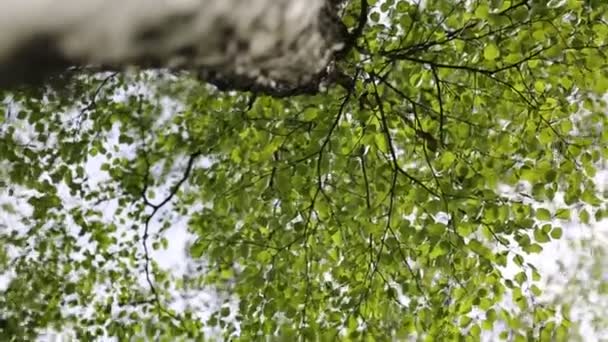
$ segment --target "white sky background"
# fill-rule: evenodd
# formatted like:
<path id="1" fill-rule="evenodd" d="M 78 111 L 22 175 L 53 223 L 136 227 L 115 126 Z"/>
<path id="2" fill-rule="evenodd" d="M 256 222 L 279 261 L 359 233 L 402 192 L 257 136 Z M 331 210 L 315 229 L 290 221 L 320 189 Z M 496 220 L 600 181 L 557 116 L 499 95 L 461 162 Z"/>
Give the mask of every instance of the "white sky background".
<path id="1" fill-rule="evenodd" d="M 560 297 L 564 290 L 565 283 L 573 277 L 588 278 L 590 270 L 586 268 L 580 269 L 578 265 L 582 256 L 593 257 L 595 247 L 585 250 L 575 248 L 569 243 L 582 239 L 590 239 L 596 242 L 596 246 L 608 246 L 608 222 L 604 221 L 590 226 L 586 226 L 576 221 L 577 215 L 573 213 L 573 222 L 554 222 L 564 228 L 564 235 L 561 239 L 543 245 L 543 252 L 537 255 L 528 255 L 526 261 L 531 262 L 538 267 L 545 283 L 541 288 L 547 292 L 543 295 L 549 298 Z M 180 277 L 192 271 L 186 252 L 187 244 L 195 239 L 187 230 L 188 217 L 174 216 L 172 227 L 164 233 L 169 242 L 168 249 L 155 251 L 150 248 L 152 256 L 163 269 L 170 270 L 175 277 Z M 212 310 L 225 302 L 230 302 L 232 307 L 236 306 L 236 299 L 222 297 L 210 287 L 191 294 L 187 299 L 178 299 L 169 306 L 179 311 L 184 308 L 187 302 L 190 306 L 198 307 L 201 318 L 206 318 Z M 578 307 L 576 301 L 573 306 L 573 319 L 583 321 L 581 328 L 586 341 L 599 341 L 608 339 L 608 327 L 598 331 L 592 325 L 590 312 L 587 301 L 580 301 Z M 0 189 L 0 206 L 5 203 L 10 203 L 23 215 L 29 215 L 32 211 L 26 200 L 32 194 L 32 190 L 16 189 L 11 197 L 6 189 Z M 105 158 L 99 155 L 89 159 L 85 167 L 91 188 L 107 179 L 107 175 L 99 169 Z M 176 111 L 180 110 L 180 105 L 166 96 L 158 102 L 163 108 L 159 123 L 165 122 Z M 26 228 L 18 222 L 19 215 L 14 215 L 0 209 L 0 227 L 5 226 L 21 230 Z M 104 211 L 104 221 L 111 222 L 114 218 L 114 212 L 117 206 L 117 199 L 100 204 L 98 208 Z M 81 198 L 70 196 L 66 188 L 59 192 L 66 206 L 83 205 Z M 599 192 L 608 189 L 608 169 L 597 173 L 596 180 Z M 108 148 L 118 143 L 118 125 L 107 137 L 105 144 Z M 608 298 L 596 296 L 593 301 L 608 314 Z M 168 204 L 154 217 L 158 219 L 166 215 L 176 215 L 172 211 L 172 205 Z M 157 189 L 157 201 L 165 197 L 165 193 L 174 181 L 168 181 L 164 189 Z M 126 155 L 134 155 L 134 146 L 121 145 L 121 154 Z M 10 273 L 0 276 L 0 288 L 5 288 L 11 277 Z M 521 270 L 515 267 L 508 267 L 503 274 L 510 277 Z M 175 166 L 175 178 L 181 177 L 184 164 Z M 156 220 L 151 226 L 151 237 L 159 228 Z M 142 273 L 139 280 L 143 287 L 147 288 L 145 277 Z M 209 164 L 209 160 L 202 159 L 199 164 L 199 168 Z M 49 341 L 50 335 L 41 336 L 40 341 Z M 561 206 L 558 195 L 556 202 L 551 205 L 555 207 Z M 130 91 L 142 93 L 141 89 L 132 88 Z M 87 239 L 80 239 L 83 245 L 87 244 Z M 492 336 L 488 334 L 485 339 L 492 340 Z M 608 269 L 604 278 L 608 279 Z M 23 135 L 28 135 L 25 128 Z M 98 289 L 103 293 L 105 288 Z M 211 333 L 210 328 L 205 333 Z M 12 114 L 16 114 L 13 107 Z M 559 267 L 560 262 L 564 267 Z"/>
<path id="2" fill-rule="evenodd" d="M 172 211 L 175 198 L 157 212 L 150 224 L 148 246 L 151 258 L 157 262 L 162 269 L 167 270 L 176 278 L 180 278 L 192 272 L 197 263 L 187 256 L 187 247 L 196 238 L 187 231 L 188 216 L 178 216 Z M 33 208 L 26 201 L 37 192 L 7 184 L 4 188 L 0 187 L 0 229 L 16 230 L 25 233 L 28 229 L 19 221 L 21 217 L 31 216 Z M 204 320 L 214 311 L 224 304 L 230 305 L 234 316 L 238 302 L 218 293 L 211 288 L 204 288 L 199 291 L 189 291 L 182 296 L 176 295 L 174 302 L 166 303 L 166 306 L 179 312 L 188 306 L 192 308 L 198 308 L 199 317 Z M 80 206 L 94 208 L 103 212 L 102 222 L 107 223 L 115 222 L 118 227 L 117 238 L 123 231 L 128 234 L 122 239 L 131 239 L 135 233 L 141 236 L 144 224 L 138 224 L 141 228 L 134 232 L 129 228 L 130 221 L 123 225 L 118 224 L 115 215 L 118 204 L 118 198 L 95 205 L 84 202 L 82 198 L 69 195 L 69 188 L 63 184 L 58 189 L 58 194 L 63 202 L 64 209 Z M 107 161 L 104 155 L 99 154 L 94 157 L 89 156 L 85 167 L 88 189 L 94 189 L 110 179 L 106 172 L 100 170 L 103 163 Z M 137 142 L 133 145 L 118 144 L 120 129 L 116 123 L 110 133 L 101 138 L 109 151 L 115 146 L 120 146 L 120 151 L 115 157 L 135 156 Z M 167 196 L 171 187 L 182 176 L 186 159 L 174 165 L 172 175 L 166 178 L 166 182 L 163 187 L 154 188 L 157 197 L 150 202 L 157 203 Z M 159 219 L 171 216 L 172 226 L 163 233 L 169 243 L 167 249 L 154 250 L 151 246 L 160 227 Z M 182 109 L 180 105 L 167 97 L 162 97 L 158 104 L 163 109 L 156 123 L 161 125 L 171 118 L 171 114 Z M 124 101 L 130 94 L 144 94 L 153 102 L 152 95 L 147 89 L 132 87 L 127 92 L 113 97 L 117 101 Z M 20 108 L 16 104 L 5 101 L 6 115 L 5 124 L 13 123 Z M 78 238 L 79 228 L 73 226 L 72 235 L 76 237 L 80 246 L 89 246 L 91 252 L 95 252 L 89 239 L 90 233 Z M 38 134 L 24 122 L 20 134 L 23 142 L 31 141 L 30 137 Z M 0 289 L 5 290 L 14 274 L 10 271 L 0 275 Z M 40 337 L 40 341 L 64 337 L 66 335 L 50 332 Z M 139 283 L 145 290 L 149 287 L 144 273 L 133 270 L 139 274 Z M 208 167 L 210 163 L 209 159 L 200 158 L 195 167 Z M 80 106 L 71 113 L 66 113 L 66 124 L 79 113 Z M 84 259 L 83 250 L 69 257 L 80 260 Z M 151 166 L 151 178 L 160 173 L 159 167 Z M 21 253 L 12 247 L 9 251 L 9 256 L 14 258 Z M 207 336 L 221 331 L 207 327 L 204 332 Z M 2 204 L 10 204 L 16 213 L 3 210 Z M 103 297 L 107 292 L 107 288 L 100 285 L 98 291 Z M 136 243 L 138 250 L 143 255 L 142 243 Z M 200 210 L 200 206 L 191 208 L 193 212 Z M 91 308 L 87 308 L 82 314 L 90 313 Z M 182 190 L 188 187 L 187 182 L 182 185 Z M 10 188 L 14 193 L 9 193 Z M 83 125 L 90 123 L 85 121 Z"/>
<path id="3" fill-rule="evenodd" d="M 542 244 L 543 250 L 540 254 L 533 254 L 519 253 L 526 256 L 524 262 L 529 262 L 537 267 L 542 277 L 541 281 L 543 293 L 539 299 L 555 300 L 559 303 L 565 292 L 569 290 L 565 285 L 573 279 L 583 279 L 582 284 L 590 284 L 591 268 L 597 249 L 608 250 L 608 218 L 588 225 L 579 222 L 577 211 L 573 210 L 570 223 L 554 219 L 551 225 L 563 227 L 563 235 L 561 239 Z M 576 289 L 591 292 L 590 301 L 584 300 L 577 300 L 572 303 L 571 314 L 571 320 L 581 322 L 580 333 L 584 338 L 586 342 L 608 341 L 608 326 L 598 329 L 591 323 L 594 317 L 608 315 L 608 296 L 598 295 L 597 287 L 581 288 Z M 597 172 L 595 179 L 599 194 L 608 190 L 608 169 L 604 169 Z M 532 202 L 555 212 L 555 209 L 568 207 L 563 202 L 563 194 L 556 193 L 554 203 L 542 203 Z M 509 259 L 508 267 L 503 270 L 503 275 L 507 278 L 511 278 L 522 270 Z M 495 341 L 498 334 L 494 331 L 483 335 L 484 341 Z M 404 0 L 417 5 L 424 10 L 427 0 Z M 380 21 L 390 25 L 388 12 L 380 12 Z M 580 242 L 585 240 L 593 241 L 587 250 L 580 247 Z M 608 268 L 603 271 L 602 281 L 608 282 Z M 464 0 L 470 7 L 475 6 L 476 2 L 472 0 Z M 513 189 L 506 189 L 507 194 L 515 195 Z M 375 6 L 377 10 L 384 1 L 378 1 Z M 586 205 L 578 209 L 590 208 Z M 479 313 L 479 317 L 483 318 L 483 313 Z M 588 305 L 593 303 L 593 309 Z M 586 267 L 580 268 L 581 263 Z M 517 250 L 516 244 L 512 246 Z M 604 98 L 608 101 L 608 95 Z"/>
<path id="4" fill-rule="evenodd" d="M 589 277 L 590 267 L 578 268 L 582 257 L 591 257 L 585 262 L 594 260 L 594 248 L 608 245 L 608 220 L 586 226 L 577 221 L 577 215 L 573 213 L 571 222 L 554 222 L 564 228 L 564 236 L 559 240 L 543 244 L 543 252 L 536 255 L 527 255 L 525 260 L 537 266 L 543 278 L 544 285 L 540 288 L 547 292 L 542 296 L 549 298 L 560 298 L 564 291 L 566 282 L 574 277 L 585 279 Z M 172 272 L 173 276 L 180 277 L 191 271 L 186 253 L 187 244 L 193 241 L 193 235 L 186 231 L 187 217 L 175 217 L 171 228 L 165 232 L 169 242 L 168 249 L 155 251 L 150 248 L 151 254 L 161 267 Z M 14 215 L 3 210 L 1 204 L 10 203 L 21 213 L 27 216 L 31 211 L 26 200 L 32 192 L 16 188 L 14 196 L 9 196 L 8 188 L 0 188 L 0 230 L 4 226 L 19 229 L 26 229 L 18 221 L 19 215 Z M 589 302 L 583 300 L 572 303 L 573 319 L 582 321 L 581 331 L 586 341 L 592 342 L 608 340 L 608 326 L 601 330 L 595 329 L 591 323 Z M 215 308 L 228 299 L 208 288 L 200 291 L 187 300 L 188 304 L 201 307 L 200 314 L 203 319 Z M 99 169 L 104 160 L 102 155 L 90 159 L 86 166 L 86 171 L 92 188 L 107 176 Z M 160 100 L 164 109 L 159 123 L 167 119 L 181 106 L 170 99 L 164 98 Z M 112 221 L 117 204 L 117 200 L 101 203 L 104 213 L 104 220 Z M 600 191 L 608 189 L 608 170 L 601 170 L 596 177 L 596 183 Z M 601 312 L 608 314 L 608 298 L 595 295 L 593 300 Z M 595 246 L 586 250 L 573 247 L 570 242 L 588 239 L 595 241 Z M 67 204 L 82 205 L 81 200 L 77 198 L 72 198 L 64 191 L 62 197 Z M 110 146 L 118 144 L 118 126 L 105 143 Z M 0 275 L 0 289 L 4 289 L 11 277 L 10 272 Z M 168 203 L 155 217 L 157 219 L 172 212 L 172 204 Z M 184 309 L 186 300 L 178 300 L 170 305 L 177 310 Z M 510 267 L 505 270 L 504 275 L 510 277 L 521 270 L 514 267 Z M 121 145 L 121 153 L 130 154 L 134 152 L 133 146 Z M 151 235 L 160 228 L 155 219 L 151 226 Z M 142 286 L 147 287 L 145 276 L 141 273 L 140 280 Z M 41 336 L 40 341 L 51 341 L 51 335 Z M 484 340 L 493 341 L 492 335 L 486 334 Z M 178 166 L 175 177 L 181 177 L 181 170 Z M 164 197 L 162 191 L 157 191 L 157 199 Z M 605 269 L 604 280 L 608 282 L 608 270 Z M 233 297 L 230 301 L 233 308 L 236 302 Z M 173 184 L 168 183 L 167 188 Z M 141 243 L 137 247 L 141 249 Z M 134 89 L 132 91 L 143 91 Z"/>
<path id="5" fill-rule="evenodd" d="M 572 304 L 571 319 L 581 323 L 580 333 L 588 342 L 608 340 L 608 327 L 598 329 L 591 324 L 592 319 L 608 314 L 608 296 L 602 296 L 597 293 L 597 288 L 592 286 L 587 288 L 583 285 L 575 289 L 581 292 L 576 294 L 568 293 L 571 289 L 567 288 L 565 284 L 575 278 L 582 280 L 582 284 L 592 284 L 591 264 L 597 256 L 598 249 L 608 250 L 608 219 L 587 225 L 578 220 L 578 211 L 572 209 L 571 221 L 556 220 L 552 222 L 553 227 L 563 227 L 563 235 L 561 239 L 542 244 L 543 250 L 540 254 L 523 254 L 525 261 L 535 265 L 542 277 L 540 289 L 544 292 L 537 301 L 554 300 L 558 303 L 567 296 L 573 297 L 582 296 L 584 292 L 590 291 L 591 295 L 590 300 L 575 300 Z M 599 194 L 608 189 L 608 169 L 598 171 L 595 178 Z M 556 209 L 567 207 L 563 202 L 563 194 L 557 193 L 554 202 L 541 204 L 554 213 Z M 510 265 L 503 271 L 503 276 L 511 278 L 522 269 L 516 267 L 509 259 Z M 591 241 L 590 247 L 586 248 L 580 246 L 580 242 L 584 240 Z M 608 281 L 608 269 L 604 269 L 601 281 Z M 590 206 L 582 205 L 579 209 L 587 208 L 590 212 Z M 541 203 L 531 202 L 537 205 Z"/>

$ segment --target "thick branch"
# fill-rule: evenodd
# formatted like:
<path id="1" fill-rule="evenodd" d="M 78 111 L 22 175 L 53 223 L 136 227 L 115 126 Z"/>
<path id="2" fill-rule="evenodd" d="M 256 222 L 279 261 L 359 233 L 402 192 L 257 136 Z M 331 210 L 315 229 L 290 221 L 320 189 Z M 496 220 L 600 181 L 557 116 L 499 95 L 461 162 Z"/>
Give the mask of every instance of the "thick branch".
<path id="1" fill-rule="evenodd" d="M 336 52 L 344 47 L 344 29 L 335 12 L 334 0 L 132 0 L 61 0 L 5 0 L 0 3 L 0 86 L 12 86 L 25 82 L 41 82 L 51 74 L 64 71 L 69 66 L 121 69 L 133 65 L 145 68 L 165 68 L 196 71 L 216 84 L 225 84 L 230 80 L 232 89 L 275 90 L 276 86 L 284 92 L 312 92 L 311 87 L 318 86 Z"/>

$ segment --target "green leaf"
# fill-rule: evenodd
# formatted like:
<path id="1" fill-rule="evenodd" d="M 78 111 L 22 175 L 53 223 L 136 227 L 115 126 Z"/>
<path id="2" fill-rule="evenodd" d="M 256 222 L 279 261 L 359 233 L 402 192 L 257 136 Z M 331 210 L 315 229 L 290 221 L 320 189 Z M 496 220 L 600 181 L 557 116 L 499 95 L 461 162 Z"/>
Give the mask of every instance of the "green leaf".
<path id="1" fill-rule="evenodd" d="M 203 244 L 199 242 L 195 242 L 190 248 L 190 255 L 194 258 L 199 258 L 204 254 L 205 250 L 205 248 Z"/>
<path id="2" fill-rule="evenodd" d="M 544 221 L 548 221 L 551 220 L 551 214 L 548 209 L 542 208 L 540 208 L 536 210 L 536 215 L 537 219 Z"/>
<path id="3" fill-rule="evenodd" d="M 312 108 L 307 108 L 302 114 L 302 116 L 303 120 L 307 121 L 311 121 L 315 120 L 318 116 L 319 114 L 319 110 L 316 108 L 314 108 L 310 107 Z"/>
<path id="4" fill-rule="evenodd" d="M 564 220 L 570 220 L 570 211 L 571 210 L 562 208 L 563 209 L 558 209 L 556 212 L 556 218 Z"/>
<path id="5" fill-rule="evenodd" d="M 535 240 L 540 243 L 545 243 L 550 241 L 549 235 L 547 233 L 540 229 L 536 228 L 533 233 L 534 237 Z"/>
<path id="6" fill-rule="evenodd" d="M 481 4 L 477 6 L 474 13 L 477 18 L 484 19 L 488 18 L 489 12 L 490 12 L 488 4 L 482 3 Z"/>
<path id="7" fill-rule="evenodd" d="M 500 53 L 500 51 L 497 46 L 493 43 L 490 43 L 484 48 L 483 53 L 484 58 L 491 61 L 495 60 L 499 57 Z"/>
<path id="8" fill-rule="evenodd" d="M 446 230 L 446 226 L 442 224 L 437 223 L 433 223 L 433 224 L 428 225 L 426 229 L 427 233 L 431 236 L 443 236 Z"/>
<path id="9" fill-rule="evenodd" d="M 553 239 L 559 239 L 562 237 L 563 233 L 562 228 L 558 227 L 554 227 L 556 228 L 553 228 L 550 234 Z"/>

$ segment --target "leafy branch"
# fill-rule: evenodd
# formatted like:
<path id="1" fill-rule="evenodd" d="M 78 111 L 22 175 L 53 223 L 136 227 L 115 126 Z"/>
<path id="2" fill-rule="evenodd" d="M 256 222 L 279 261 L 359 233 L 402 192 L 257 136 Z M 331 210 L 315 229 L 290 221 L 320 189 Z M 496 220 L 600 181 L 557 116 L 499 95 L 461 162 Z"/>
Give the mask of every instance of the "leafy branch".
<path id="1" fill-rule="evenodd" d="M 157 204 L 152 203 L 147 197 L 149 172 L 149 164 L 146 169 L 146 173 L 144 177 L 144 186 L 141 192 L 141 197 L 145 205 L 153 210 L 144 218 L 144 228 L 142 238 L 142 244 L 144 251 L 144 259 L 145 261 L 144 268 L 146 279 L 156 301 L 158 310 L 163 312 L 173 318 L 178 319 L 175 315 L 164 308 L 161 303 L 159 294 L 151 277 L 150 267 L 151 259 L 147 243 L 149 236 L 149 230 L 150 222 L 158 211 L 164 206 L 169 203 L 189 177 L 195 161 L 202 153 L 198 151 L 189 155 L 186 167 L 181 177 L 174 185 L 167 196 Z"/>

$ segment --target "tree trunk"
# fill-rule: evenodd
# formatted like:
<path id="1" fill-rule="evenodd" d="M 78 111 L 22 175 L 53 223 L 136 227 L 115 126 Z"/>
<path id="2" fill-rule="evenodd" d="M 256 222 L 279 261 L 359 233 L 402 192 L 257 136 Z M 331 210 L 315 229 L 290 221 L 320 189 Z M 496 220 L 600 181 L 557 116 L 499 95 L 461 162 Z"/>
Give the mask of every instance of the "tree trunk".
<path id="1" fill-rule="evenodd" d="M 234 83 L 234 89 L 270 87 L 274 89 L 306 87 L 318 82 L 319 74 L 324 73 L 335 52 L 341 48 L 345 31 L 336 14 L 336 0 L 73 0 L 3 0 L 0 4 L 0 86 L 12 86 L 25 82 L 40 82 L 53 73 L 60 72 L 72 66 L 120 69 L 130 65 L 146 68 L 166 68 L 197 71 L 208 80 L 216 84 Z"/>

